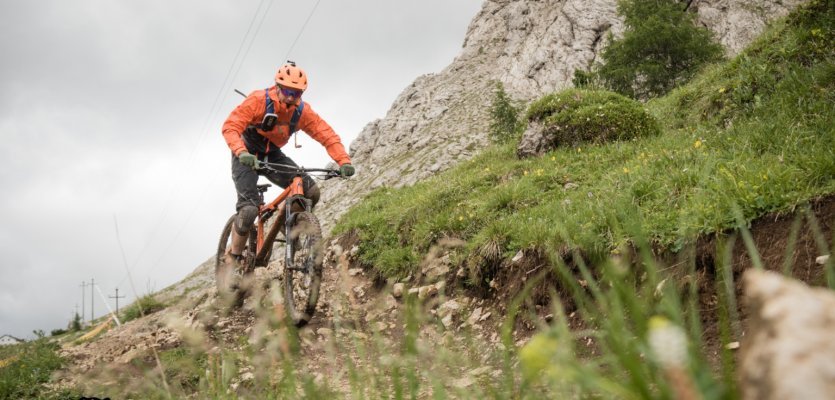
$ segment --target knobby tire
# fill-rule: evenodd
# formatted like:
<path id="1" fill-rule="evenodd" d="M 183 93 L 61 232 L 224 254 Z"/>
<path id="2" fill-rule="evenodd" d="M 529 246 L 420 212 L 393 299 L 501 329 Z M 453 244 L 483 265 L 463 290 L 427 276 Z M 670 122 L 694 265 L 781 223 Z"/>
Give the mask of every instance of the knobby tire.
<path id="1" fill-rule="evenodd" d="M 323 255 L 323 249 L 321 228 L 317 218 L 311 212 L 300 212 L 295 214 L 289 230 L 290 236 L 287 241 L 284 277 L 284 287 L 285 307 L 296 326 L 301 327 L 307 324 L 314 314 L 318 301 L 322 275 Z M 303 267 L 303 271 L 292 270 L 292 266 Z"/>

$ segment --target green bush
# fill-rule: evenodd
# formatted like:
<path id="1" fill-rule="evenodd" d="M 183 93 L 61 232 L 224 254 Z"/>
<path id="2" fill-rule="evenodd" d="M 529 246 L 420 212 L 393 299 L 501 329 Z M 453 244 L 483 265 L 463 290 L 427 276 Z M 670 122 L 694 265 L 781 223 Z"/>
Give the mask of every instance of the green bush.
<path id="1" fill-rule="evenodd" d="M 545 134 L 552 140 L 556 147 L 560 145 L 576 145 L 583 142 L 602 143 L 657 135 L 661 132 L 657 122 L 638 102 L 612 92 L 577 89 L 571 89 L 557 93 L 547 95 L 531 105 L 526 116 L 529 121 L 542 121 L 545 126 Z"/>
<path id="2" fill-rule="evenodd" d="M 683 4 L 674 0 L 645 1 L 641 0 L 621 0 L 618 5 L 618 11 L 624 18 L 625 30 L 623 38 L 619 39 L 610 38 L 611 42 L 602 53 L 603 64 L 596 71 L 606 87 L 617 92 L 634 98 L 645 99 L 662 95 L 693 77 L 700 67 L 708 63 L 720 60 L 723 54 L 722 47 L 713 40 L 711 32 L 707 29 L 696 25 L 693 13 L 686 12 Z"/>
<path id="3" fill-rule="evenodd" d="M 51 330 L 50 335 L 51 336 L 58 336 L 66 333 L 69 331 L 66 329 L 59 328 Z"/>
<path id="4" fill-rule="evenodd" d="M 598 89 L 603 88 L 599 81 L 598 74 L 594 71 L 587 71 L 579 69 L 575 69 L 573 78 L 572 82 L 575 88 L 588 89 Z"/>
<path id="5" fill-rule="evenodd" d="M 146 315 L 156 312 L 165 308 L 165 304 L 158 301 L 150 294 L 140 298 L 122 311 L 122 322 L 126 322 L 140 317 Z"/>
<path id="6" fill-rule="evenodd" d="M 5 360 L 7 365 L 0 367 L 0 399 L 21 399 L 44 398 L 45 394 L 44 383 L 48 382 L 53 371 L 61 368 L 64 362 L 57 352 L 59 345 L 50 341 L 46 338 L 41 337 L 36 340 L 11 346 L 5 349 L 12 353 L 3 352 L 0 356 L 0 360 Z"/>

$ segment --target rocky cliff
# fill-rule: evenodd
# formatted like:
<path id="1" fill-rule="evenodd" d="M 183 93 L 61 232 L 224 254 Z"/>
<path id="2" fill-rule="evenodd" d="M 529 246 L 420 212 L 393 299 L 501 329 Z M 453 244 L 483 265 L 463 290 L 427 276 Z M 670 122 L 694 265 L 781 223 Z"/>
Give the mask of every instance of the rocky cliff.
<path id="1" fill-rule="evenodd" d="M 487 0 L 470 24 L 459 56 L 440 72 L 419 77 L 399 95 L 384 118 L 369 123 L 350 146 L 350 152 L 359 174 L 351 180 L 331 180 L 324 185 L 323 200 L 317 211 L 326 230 L 346 210 L 373 189 L 382 186 L 405 186 L 420 181 L 471 157 L 487 144 L 488 111 L 495 81 L 501 81 L 511 98 L 527 102 L 546 93 L 569 87 L 575 69 L 586 69 L 596 61 L 610 32 L 616 36 L 624 30 L 616 10 L 616 0 Z M 769 20 L 785 15 L 803 0 L 691 0 L 681 3 L 698 15 L 698 21 L 713 31 L 729 55 L 734 55 L 758 35 Z"/>

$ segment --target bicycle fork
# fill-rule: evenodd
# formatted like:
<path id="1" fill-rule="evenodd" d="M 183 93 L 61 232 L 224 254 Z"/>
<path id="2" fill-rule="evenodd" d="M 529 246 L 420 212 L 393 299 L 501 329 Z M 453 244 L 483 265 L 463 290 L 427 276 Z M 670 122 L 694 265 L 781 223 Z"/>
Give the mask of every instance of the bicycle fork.
<path id="1" fill-rule="evenodd" d="M 306 211 L 312 208 L 312 204 L 311 200 L 299 195 L 288 198 L 285 202 L 285 211 L 284 215 L 285 219 L 285 238 L 286 242 L 285 251 L 285 265 L 288 270 L 300 271 L 307 274 L 307 263 L 302 262 L 302 265 L 295 265 L 294 261 L 295 243 L 301 232 L 293 232 L 294 226 L 293 222 L 297 213 Z M 303 211 L 293 211 L 293 205 L 299 203 Z"/>

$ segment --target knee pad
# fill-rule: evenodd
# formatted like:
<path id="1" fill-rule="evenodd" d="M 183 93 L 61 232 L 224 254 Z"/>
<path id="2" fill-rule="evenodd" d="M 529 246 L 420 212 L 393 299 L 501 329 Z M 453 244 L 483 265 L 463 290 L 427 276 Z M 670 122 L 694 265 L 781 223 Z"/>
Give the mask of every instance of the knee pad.
<path id="1" fill-rule="evenodd" d="M 254 206 L 249 205 L 243 207 L 239 210 L 238 210 L 236 219 L 234 225 L 236 232 L 240 235 L 247 235 L 250 230 L 258 212 L 258 208 Z"/>
<path id="2" fill-rule="evenodd" d="M 305 197 L 306 197 L 311 200 L 312 206 L 315 207 L 315 205 L 319 202 L 321 195 L 320 189 L 318 187 L 315 183 L 307 189 L 305 191 Z"/>

